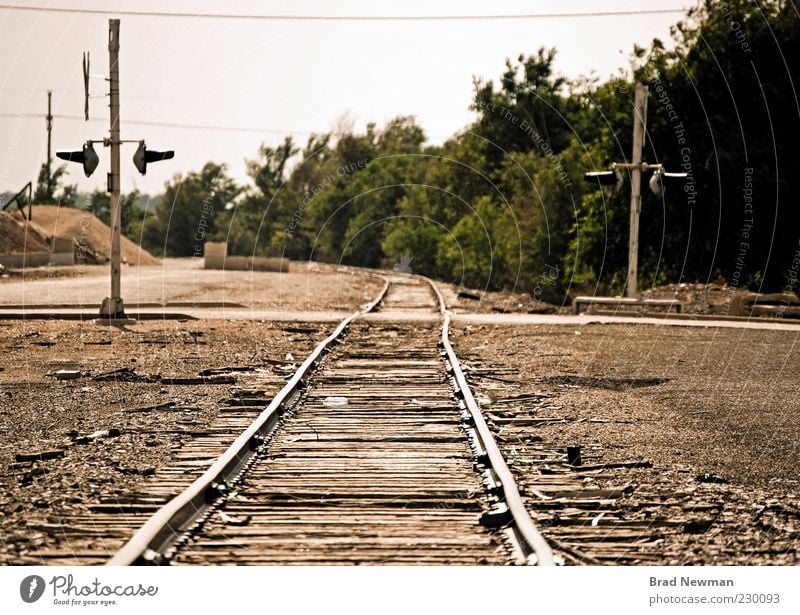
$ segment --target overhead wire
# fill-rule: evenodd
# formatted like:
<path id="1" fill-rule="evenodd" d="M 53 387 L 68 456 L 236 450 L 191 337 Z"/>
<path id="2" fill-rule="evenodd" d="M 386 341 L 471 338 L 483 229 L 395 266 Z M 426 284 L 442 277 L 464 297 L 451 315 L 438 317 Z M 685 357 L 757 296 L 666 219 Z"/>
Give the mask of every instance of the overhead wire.
<path id="1" fill-rule="evenodd" d="M 556 19 L 635 16 L 684 13 L 687 8 L 643 9 L 593 11 L 536 13 L 450 15 L 441 14 L 435 15 L 356 15 L 273 14 L 181 12 L 114 10 L 85 8 L 0 4 L 0 10 L 33 11 L 56 13 L 104 15 L 116 15 L 130 17 L 151 17 L 271 21 L 366 21 L 377 22 L 382 21 L 407 22 L 430 21 L 474 21 Z"/>

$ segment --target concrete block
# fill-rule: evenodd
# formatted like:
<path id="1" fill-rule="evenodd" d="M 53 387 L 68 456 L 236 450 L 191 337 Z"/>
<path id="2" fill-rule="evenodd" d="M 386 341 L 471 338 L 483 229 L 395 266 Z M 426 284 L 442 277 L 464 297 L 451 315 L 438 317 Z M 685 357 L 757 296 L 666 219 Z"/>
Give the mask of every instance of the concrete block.
<path id="1" fill-rule="evenodd" d="M 290 259 L 278 257 L 246 256 L 239 256 L 227 255 L 227 244 L 207 242 L 204 249 L 204 269 L 213 269 L 257 271 L 288 272 Z"/>
<path id="2" fill-rule="evenodd" d="M 70 266 L 75 264 L 75 255 L 73 251 L 67 252 L 55 252 L 51 254 L 48 264 L 56 266 Z"/>
<path id="3" fill-rule="evenodd" d="M 224 242 L 206 242 L 204 245 L 204 269 L 225 269 L 225 261 L 227 254 L 227 244 Z"/>
<path id="4" fill-rule="evenodd" d="M 74 242 L 72 237 L 52 237 L 51 248 L 53 253 L 59 253 L 74 252 Z"/>
<path id="5" fill-rule="evenodd" d="M 41 267 L 49 265 L 51 252 L 29 252 L 22 254 L 0 254 L 0 264 L 9 269 L 19 269 L 29 267 Z"/>
<path id="6" fill-rule="evenodd" d="M 257 271 L 288 272 L 290 259 L 278 257 L 252 257 L 251 270 Z"/>
<path id="7" fill-rule="evenodd" d="M 204 255 L 207 257 L 222 257 L 224 258 L 227 254 L 227 244 L 224 242 L 206 242 L 204 245 Z"/>

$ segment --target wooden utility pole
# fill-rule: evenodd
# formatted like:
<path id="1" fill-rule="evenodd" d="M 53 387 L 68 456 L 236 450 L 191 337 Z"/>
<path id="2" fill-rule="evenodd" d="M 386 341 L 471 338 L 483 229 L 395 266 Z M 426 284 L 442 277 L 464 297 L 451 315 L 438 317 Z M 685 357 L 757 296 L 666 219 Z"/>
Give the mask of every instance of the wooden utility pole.
<path id="1" fill-rule="evenodd" d="M 52 193 L 52 169 L 51 146 L 51 142 L 52 122 L 53 118 L 51 110 L 51 103 L 52 91 L 48 90 L 47 94 L 48 96 L 48 110 L 46 118 L 47 132 L 47 160 L 46 164 L 47 182 L 47 192 L 48 198 Z"/>
<path id="2" fill-rule="evenodd" d="M 627 297 L 636 297 L 638 293 L 637 281 L 638 267 L 638 251 L 639 219 L 641 208 L 642 154 L 645 133 L 648 87 L 638 82 L 635 88 L 633 131 L 633 147 L 631 163 L 631 193 L 627 289 Z"/>
<path id="3" fill-rule="evenodd" d="M 592 171 L 584 173 L 584 180 L 603 189 L 609 196 L 618 192 L 624 184 L 620 170 L 629 170 L 631 174 L 631 190 L 628 265 L 626 291 L 627 298 L 638 299 L 638 253 L 639 221 L 642 200 L 641 187 L 643 172 L 651 170 L 655 172 L 650 185 L 652 191 L 658 195 L 662 193 L 664 181 L 686 180 L 687 176 L 686 172 L 667 172 L 661 163 L 649 164 L 643 160 L 642 154 L 646 133 L 648 87 L 638 82 L 635 87 L 632 154 L 630 162 L 613 162 L 609 171 Z M 577 309 L 579 304 L 590 303 L 594 300 L 590 297 L 579 297 L 573 304 L 573 309 Z M 599 302 L 604 303 L 609 298 L 598 298 Z"/>
<path id="4" fill-rule="evenodd" d="M 109 76 L 110 138 L 109 142 L 111 171 L 108 176 L 108 189 L 111 194 L 111 296 L 104 299 L 100 312 L 101 317 L 111 319 L 125 319 L 123 299 L 121 297 L 121 268 L 120 245 L 121 224 L 120 189 L 120 120 L 119 97 L 119 41 L 120 19 L 109 19 L 109 43 L 108 47 L 110 68 Z"/>

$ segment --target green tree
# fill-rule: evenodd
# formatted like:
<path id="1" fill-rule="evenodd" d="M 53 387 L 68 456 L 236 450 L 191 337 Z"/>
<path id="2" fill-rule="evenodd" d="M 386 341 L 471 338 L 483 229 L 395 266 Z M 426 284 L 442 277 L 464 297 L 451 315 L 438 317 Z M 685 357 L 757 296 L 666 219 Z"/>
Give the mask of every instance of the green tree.
<path id="1" fill-rule="evenodd" d="M 233 205 L 242 189 L 226 175 L 226 166 L 208 162 L 200 172 L 191 172 L 184 175 L 177 175 L 165 185 L 165 191 L 155 210 L 154 215 L 145 218 L 142 233 L 142 241 L 146 248 L 156 253 L 166 256 L 202 256 L 204 242 L 210 239 L 215 231 L 217 215 L 227 207 Z"/>
<path id="2" fill-rule="evenodd" d="M 78 194 L 77 185 L 64 184 L 64 177 L 67 170 L 66 165 L 60 165 L 51 171 L 51 166 L 48 162 L 41 165 L 33 198 L 34 203 L 41 204 L 57 204 L 72 205 L 76 203 Z"/>
<path id="3" fill-rule="evenodd" d="M 284 229 L 288 223 L 295 200 L 292 190 L 286 184 L 286 172 L 290 159 L 298 152 L 291 138 L 287 137 L 281 145 L 274 147 L 263 145 L 259 148 L 258 158 L 247 161 L 247 172 L 254 184 L 254 188 L 245 194 L 243 198 L 221 216 L 214 239 L 228 242 L 229 252 L 233 254 L 270 254 L 274 252 L 273 236 L 278 231 Z"/>
<path id="4" fill-rule="evenodd" d="M 134 231 L 137 221 L 143 217 L 144 211 L 139 207 L 140 193 L 136 190 L 130 193 L 121 195 L 121 230 L 122 234 L 130 237 Z M 89 199 L 88 210 L 106 224 L 110 226 L 111 222 L 111 198 L 108 192 L 101 190 L 95 190 L 90 194 Z"/>

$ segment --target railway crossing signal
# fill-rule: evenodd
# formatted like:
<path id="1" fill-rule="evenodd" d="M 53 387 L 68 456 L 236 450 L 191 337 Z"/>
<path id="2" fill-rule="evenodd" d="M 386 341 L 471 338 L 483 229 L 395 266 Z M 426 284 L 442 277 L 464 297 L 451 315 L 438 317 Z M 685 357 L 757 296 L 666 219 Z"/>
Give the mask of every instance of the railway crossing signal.
<path id="1" fill-rule="evenodd" d="M 621 173 L 615 168 L 609 171 L 590 172 L 584 173 L 584 178 L 591 183 L 597 183 L 608 197 L 617 193 L 621 190 L 623 183 L 623 178 Z"/>
<path id="2" fill-rule="evenodd" d="M 668 183 L 673 180 L 682 180 L 687 178 L 688 173 L 682 172 L 667 172 L 663 170 L 663 167 L 655 170 L 649 182 L 649 186 L 652 192 L 657 196 L 661 196 L 665 191 L 665 179 L 667 184 Z"/>
<path id="3" fill-rule="evenodd" d="M 87 177 L 91 176 L 96 169 L 99 163 L 99 159 L 98 155 L 94 149 L 92 141 L 87 141 L 81 150 L 60 150 L 56 152 L 56 156 L 61 159 L 71 162 L 82 164 L 84 172 Z"/>
<path id="4" fill-rule="evenodd" d="M 141 140 L 133 158 L 134 164 L 142 175 L 146 175 L 146 168 L 148 163 L 166 160 L 174 158 L 174 151 L 170 150 L 163 151 L 149 150 L 147 148 L 144 140 Z"/>
<path id="5" fill-rule="evenodd" d="M 606 171 L 588 172 L 584 173 L 584 179 L 591 184 L 597 184 L 608 197 L 620 193 L 624 182 L 620 169 L 631 169 L 633 165 L 622 163 L 612 163 L 612 170 Z M 648 184 L 651 191 L 655 196 L 661 196 L 665 191 L 665 184 L 684 179 L 689 175 L 683 172 L 665 172 L 661 164 L 654 164 L 642 163 L 638 166 L 641 171 L 654 170 Z"/>
<path id="6" fill-rule="evenodd" d="M 620 169 L 628 169 L 631 173 L 631 192 L 627 288 L 626 296 L 632 298 L 637 296 L 639 216 L 641 211 L 641 182 L 642 172 L 649 170 L 655 171 L 649 182 L 650 190 L 658 196 L 664 193 L 664 181 L 685 179 L 689 174 L 666 172 L 661 164 L 648 164 L 641 159 L 645 136 L 648 87 L 638 82 L 635 89 L 632 159 L 630 163 L 612 163 L 610 171 L 588 172 L 584 174 L 584 180 L 600 186 L 608 196 L 619 192 L 624 184 Z"/>
<path id="7" fill-rule="evenodd" d="M 133 158 L 134 166 L 144 175 L 148 163 L 174 158 L 174 150 L 163 151 L 147 150 L 144 140 L 121 140 L 120 135 L 119 72 L 119 41 L 120 19 L 110 19 L 108 43 L 109 59 L 109 97 L 110 119 L 109 137 L 99 140 L 88 140 L 81 150 L 56 152 L 61 159 L 82 164 L 88 178 L 99 164 L 99 159 L 93 147 L 93 143 L 101 143 L 110 149 L 110 171 L 108 175 L 108 191 L 111 195 L 111 296 L 104 299 L 100 308 L 100 317 L 109 320 L 117 320 L 126 319 L 121 292 L 121 248 L 120 147 L 122 143 L 138 143 L 138 148 Z M 87 53 L 83 59 L 84 86 L 86 99 L 85 112 L 88 121 L 88 99 L 89 59 Z"/>

